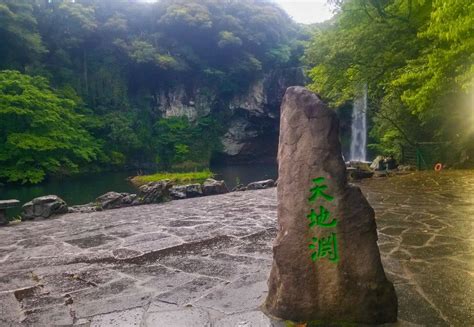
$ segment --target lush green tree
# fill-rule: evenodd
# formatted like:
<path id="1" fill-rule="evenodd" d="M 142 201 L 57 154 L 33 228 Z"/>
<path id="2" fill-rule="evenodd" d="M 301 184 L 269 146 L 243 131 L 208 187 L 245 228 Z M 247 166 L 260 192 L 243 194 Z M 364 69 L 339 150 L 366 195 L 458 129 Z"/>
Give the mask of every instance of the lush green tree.
<path id="1" fill-rule="evenodd" d="M 409 61 L 407 65 L 400 70 L 400 75 L 391 83 L 396 87 L 403 89 L 402 98 L 403 102 L 411 108 L 413 112 L 423 113 L 437 106 L 436 102 L 453 92 L 462 91 L 471 92 L 474 85 L 474 2 L 470 1 L 454 0 L 447 1 L 433 0 L 433 8 L 428 23 L 418 34 L 418 39 L 430 41 L 419 56 Z"/>
<path id="2" fill-rule="evenodd" d="M 10 182 L 35 183 L 43 180 L 46 175 L 52 173 L 68 173 L 80 171 L 81 166 L 96 160 L 100 152 L 100 144 L 80 125 L 84 118 L 75 111 L 76 102 L 51 89 L 47 80 L 41 77 L 32 77 L 16 71 L 1 71 L 0 76 L 0 166 L 0 178 Z"/>
<path id="3" fill-rule="evenodd" d="M 434 0 L 430 18 L 426 26 L 418 34 L 420 40 L 428 40 L 429 44 L 416 59 L 409 61 L 406 66 L 399 70 L 396 78 L 392 83 L 392 89 L 396 92 L 400 92 L 400 97 L 404 105 L 408 107 L 411 113 L 416 116 L 433 132 L 434 138 L 438 140 L 449 141 L 449 151 L 451 155 L 455 154 L 455 160 L 464 165 L 469 164 L 467 158 L 471 158 L 470 165 L 474 163 L 474 47 L 474 3 L 470 1 L 453 0 L 449 1 Z"/>
<path id="4" fill-rule="evenodd" d="M 354 0 L 343 2 L 340 12 L 331 24 L 318 28 L 309 46 L 305 55 L 306 62 L 313 67 L 310 72 L 310 76 L 313 80 L 311 87 L 336 106 L 352 99 L 359 94 L 361 85 L 367 83 L 370 91 L 378 97 L 383 96 L 384 90 L 390 82 L 394 71 L 405 66 L 407 59 L 416 58 L 423 46 L 417 36 L 418 31 L 429 16 L 430 1 L 412 1 L 408 0 L 383 2 L 364 0 Z"/>
<path id="5" fill-rule="evenodd" d="M 309 73 L 312 80 L 310 87 L 320 93 L 335 108 L 359 96 L 363 85 L 367 85 L 369 93 L 369 116 L 373 127 L 370 134 L 373 142 L 372 146 L 379 152 L 400 155 L 402 146 L 415 146 L 417 142 L 449 142 L 451 150 L 456 149 L 450 156 L 452 163 L 456 161 L 463 146 L 472 141 L 472 128 L 465 128 L 461 131 L 453 126 L 462 126 L 470 112 L 460 104 L 459 98 L 465 99 L 472 90 L 474 55 L 474 5 L 469 0 L 393 0 L 381 1 L 359 0 L 338 1 L 339 12 L 330 24 L 319 26 L 305 54 L 305 60 L 312 68 Z M 458 136 L 469 132 L 471 136 Z"/>

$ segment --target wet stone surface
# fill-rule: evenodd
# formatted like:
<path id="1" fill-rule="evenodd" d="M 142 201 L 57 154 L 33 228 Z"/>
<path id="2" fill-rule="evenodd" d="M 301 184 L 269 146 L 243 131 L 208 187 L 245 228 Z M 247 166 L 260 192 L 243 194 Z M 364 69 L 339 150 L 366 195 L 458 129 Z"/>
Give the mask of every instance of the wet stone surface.
<path id="1" fill-rule="evenodd" d="M 284 322 L 270 320 L 258 310 L 267 295 L 267 280 L 272 260 L 271 243 L 276 233 L 276 188 L 176 201 L 158 205 L 149 205 L 91 213 L 72 213 L 51 220 L 27 222 L 0 228 L 0 326 L 205 326 L 284 326 Z M 368 179 L 359 183 L 375 210 L 383 263 L 389 279 L 393 281 L 399 298 L 399 322 L 394 326 L 474 326 L 474 242 L 473 235 L 474 199 L 474 171 L 444 171 L 440 174 L 416 173 L 397 177 Z"/>

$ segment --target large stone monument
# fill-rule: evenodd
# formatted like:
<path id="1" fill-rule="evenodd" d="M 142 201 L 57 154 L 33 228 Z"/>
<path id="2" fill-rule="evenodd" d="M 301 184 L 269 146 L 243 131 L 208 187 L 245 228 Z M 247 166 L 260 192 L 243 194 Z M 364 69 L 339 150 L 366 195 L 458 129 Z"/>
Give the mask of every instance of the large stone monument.
<path id="1" fill-rule="evenodd" d="M 348 184 L 346 178 L 346 168 L 342 157 L 339 136 L 339 123 L 334 111 L 328 109 L 318 96 L 302 87 L 290 87 L 286 92 L 282 105 L 278 156 L 279 168 L 278 199 L 278 217 L 279 231 L 273 246 L 273 265 L 268 283 L 269 293 L 262 310 L 271 316 L 294 321 L 342 322 L 375 324 L 397 321 L 397 298 L 392 283 L 386 279 L 379 252 L 374 212 L 359 188 Z"/>

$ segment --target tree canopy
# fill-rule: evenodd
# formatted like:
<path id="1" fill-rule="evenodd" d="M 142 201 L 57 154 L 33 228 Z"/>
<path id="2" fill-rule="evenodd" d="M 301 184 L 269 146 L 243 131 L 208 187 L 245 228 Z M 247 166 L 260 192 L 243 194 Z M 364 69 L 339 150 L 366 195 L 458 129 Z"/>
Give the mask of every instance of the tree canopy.
<path id="1" fill-rule="evenodd" d="M 467 0 L 392 0 L 382 1 L 360 0 L 338 1 L 340 11 L 332 21 L 318 28 L 305 54 L 306 63 L 312 67 L 309 75 L 312 79 L 311 88 L 318 92 L 335 107 L 340 106 L 358 95 L 362 85 L 367 84 L 369 91 L 369 115 L 372 121 L 372 147 L 381 152 L 399 155 L 403 145 L 421 142 L 449 142 L 451 151 L 450 156 L 451 162 L 455 162 L 462 151 L 472 149 L 474 130 L 472 126 L 472 101 L 468 97 L 473 93 L 474 61 L 474 2 Z"/>
<path id="2" fill-rule="evenodd" d="M 219 142 L 205 142 L 209 135 L 218 140 L 216 123 L 219 118 L 219 108 L 233 97 L 247 90 L 252 81 L 273 69 L 297 65 L 303 50 L 300 40 L 301 30 L 282 9 L 269 1 L 251 0 L 162 0 L 155 3 L 148 3 L 130 0 L 0 0 L 0 69 L 18 70 L 2 72 L 3 79 L 12 82 L 16 77 L 21 88 L 49 92 L 32 102 L 28 99 L 22 99 L 39 110 L 30 113 L 46 118 L 50 114 L 55 123 L 51 127 L 62 125 L 68 126 L 72 114 L 81 116 L 70 128 L 78 131 L 77 135 L 84 137 L 84 147 L 92 150 L 85 155 L 77 157 L 76 149 L 62 150 L 60 157 L 53 149 L 42 159 L 38 156 L 39 168 L 29 160 L 22 162 L 26 176 L 5 168 L 1 177 L 10 181 L 37 182 L 54 171 L 71 172 L 91 166 L 105 168 L 133 167 L 156 162 L 164 167 L 191 161 L 206 163 Z M 159 108 L 159 100 L 163 93 L 177 87 L 192 91 L 198 87 L 213 95 L 209 115 L 190 122 L 184 118 L 165 118 Z M 38 130 L 29 143 L 40 147 L 49 138 Z M 15 160 L 22 160 L 22 154 L 8 157 L 8 164 L 14 170 Z M 15 133 L 10 127 L 1 132 L 6 141 Z M 67 112 L 64 123 L 56 117 L 59 110 Z M 2 93 L 3 101 L 11 96 Z M 78 165 L 78 159 L 84 160 L 84 165 Z M 5 118 L 13 119 L 10 112 Z"/>
<path id="3" fill-rule="evenodd" d="M 100 152 L 100 147 L 91 135 L 82 127 L 83 117 L 75 111 L 76 105 L 74 100 L 51 89 L 46 79 L 39 77 L 31 77 L 15 71 L 1 71 L 0 76 L 0 166 L 0 178 L 4 178 L 8 181 L 35 182 L 41 181 L 46 174 L 59 172 L 64 169 L 76 172 L 81 164 L 91 162 L 97 159 Z"/>
<path id="4" fill-rule="evenodd" d="M 42 43 L 41 38 L 37 30 L 37 21 L 34 15 L 34 6 L 32 1 L 24 0 L 2 0 L 0 3 L 0 40 L 3 40 L 0 43 L 0 69 L 11 68 L 19 68 L 23 67 L 28 63 L 35 59 L 36 56 L 45 52 L 45 49 Z"/>
<path id="5" fill-rule="evenodd" d="M 300 66 L 300 59 L 309 68 L 310 88 L 317 92 L 335 108 L 349 105 L 367 84 L 369 103 L 370 146 L 375 152 L 400 156 L 404 147 L 422 142 L 444 142 L 449 145 L 448 157 L 455 163 L 474 158 L 474 117 L 472 103 L 474 64 L 474 2 L 467 0 L 331 0 L 337 7 L 337 15 L 328 22 L 304 27 L 293 22 L 285 12 L 270 0 L 162 0 L 152 3 L 128 0 L 0 0 L 0 113 L 1 117 L 0 180 L 37 183 L 50 174 L 69 173 L 91 169 L 111 169 L 156 164 L 163 168 L 208 163 L 213 152 L 220 147 L 219 141 L 230 114 L 221 108 L 228 108 L 231 100 L 247 91 L 252 82 L 277 69 Z M 170 102 L 168 91 L 179 89 L 186 94 L 197 91 L 207 102 L 205 112 L 190 120 L 184 117 L 167 117 L 163 112 L 163 102 Z"/>

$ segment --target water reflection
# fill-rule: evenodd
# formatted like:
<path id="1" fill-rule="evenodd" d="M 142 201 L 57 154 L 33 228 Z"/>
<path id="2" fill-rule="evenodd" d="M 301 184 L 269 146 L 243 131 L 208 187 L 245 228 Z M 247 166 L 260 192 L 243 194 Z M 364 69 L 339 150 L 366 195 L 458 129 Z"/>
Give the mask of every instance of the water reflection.
<path id="1" fill-rule="evenodd" d="M 211 169 L 216 175 L 215 179 L 224 180 L 229 189 L 234 188 L 238 182 L 245 185 L 251 182 L 267 179 L 276 179 L 278 174 L 278 168 L 276 164 L 270 164 L 267 163 L 263 164 L 243 165 L 221 166 L 216 166 Z"/>
<path id="2" fill-rule="evenodd" d="M 72 177 L 52 178 L 38 185 L 7 185 L 0 187 L 0 199 L 18 199 L 22 204 L 34 198 L 45 195 L 54 194 L 60 196 L 70 205 L 84 204 L 92 201 L 100 195 L 110 191 L 136 193 L 136 188 L 127 181 L 127 177 L 136 173 L 133 170 L 128 172 L 108 172 L 74 176 Z M 215 179 L 224 179 L 230 190 L 236 186 L 239 180 L 243 185 L 254 181 L 271 178 L 275 179 L 277 175 L 277 168 L 276 164 L 256 164 L 254 165 L 218 166 L 210 168 L 216 175 Z M 8 210 L 8 216 L 15 216 L 20 214 L 20 208 Z"/>
<path id="3" fill-rule="evenodd" d="M 7 185 L 0 188 L 0 199 L 18 199 L 22 204 L 36 197 L 52 194 L 58 195 L 66 201 L 69 205 L 82 204 L 90 202 L 100 195 L 110 191 L 123 192 L 135 192 L 135 189 L 126 179 L 132 172 L 107 172 L 105 173 L 98 173 L 68 177 L 52 178 L 38 185 Z M 20 209 L 8 210 L 8 216 L 19 215 Z"/>

